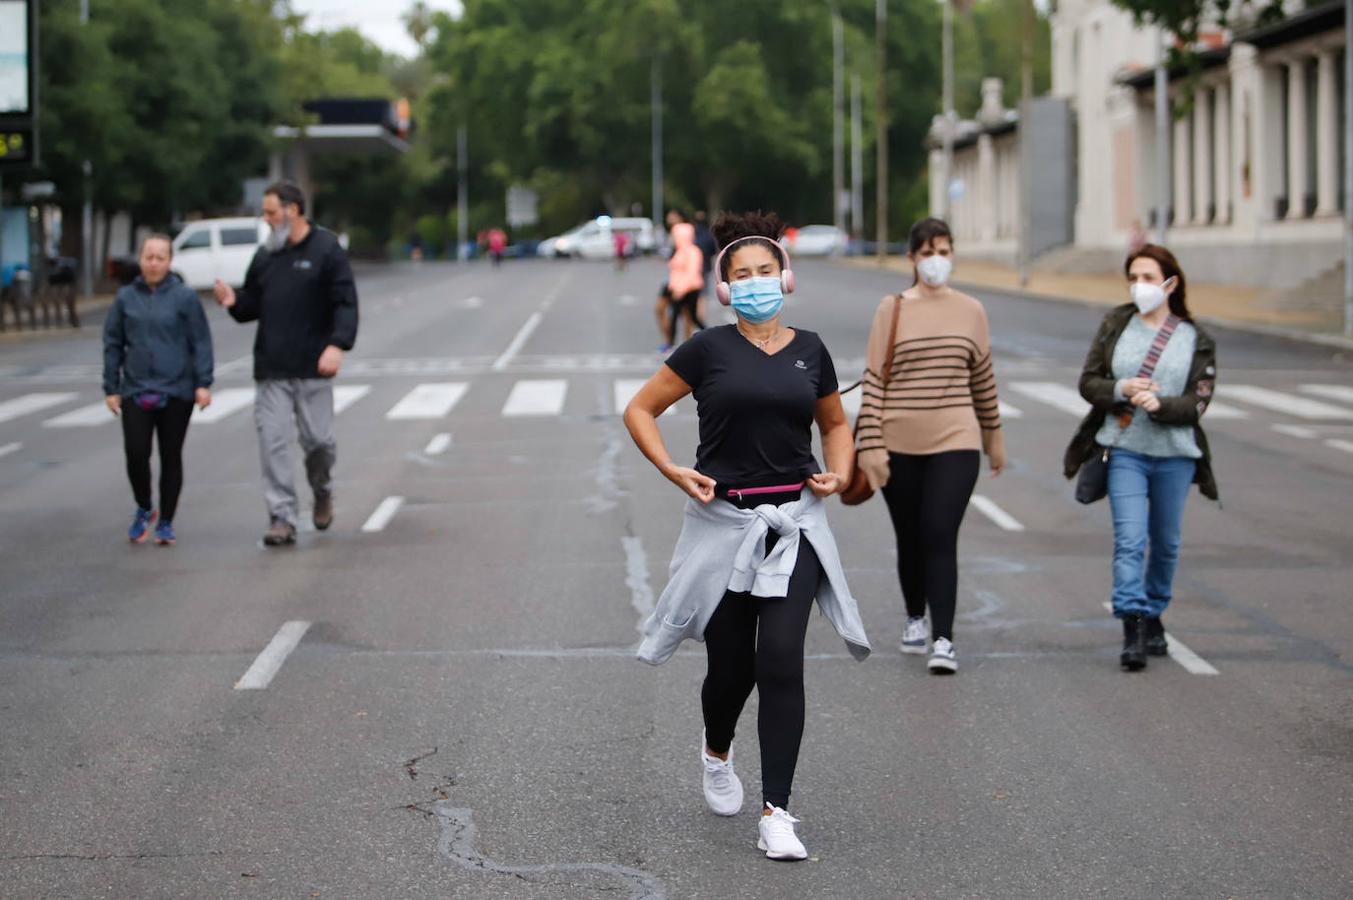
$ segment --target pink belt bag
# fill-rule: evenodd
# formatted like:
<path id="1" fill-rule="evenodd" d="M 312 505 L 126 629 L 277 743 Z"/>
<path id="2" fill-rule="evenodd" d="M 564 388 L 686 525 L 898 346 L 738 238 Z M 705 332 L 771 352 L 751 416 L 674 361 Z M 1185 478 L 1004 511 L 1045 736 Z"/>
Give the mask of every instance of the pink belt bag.
<path id="1" fill-rule="evenodd" d="M 802 490 L 806 484 L 805 480 L 794 484 L 740 489 L 729 489 L 726 493 L 729 498 L 742 502 L 747 498 L 761 495 L 784 494 Z"/>

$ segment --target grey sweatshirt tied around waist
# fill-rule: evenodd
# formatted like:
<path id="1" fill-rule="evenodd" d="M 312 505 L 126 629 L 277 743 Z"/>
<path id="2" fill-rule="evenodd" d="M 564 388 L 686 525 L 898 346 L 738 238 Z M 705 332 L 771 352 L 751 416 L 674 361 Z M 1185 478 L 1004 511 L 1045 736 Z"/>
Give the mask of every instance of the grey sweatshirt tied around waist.
<path id="1" fill-rule="evenodd" d="M 703 641 L 705 628 L 727 591 L 748 592 L 759 598 L 784 598 L 796 563 L 801 540 L 807 539 L 820 560 L 822 572 L 816 596 L 819 608 L 845 642 L 855 660 L 864 660 L 871 652 L 856 603 L 849 590 L 822 500 L 805 489 L 801 499 L 778 506 L 767 504 L 746 510 L 719 499 L 705 505 L 690 499 L 686 504 L 684 524 L 672 558 L 669 581 L 659 599 L 655 610 L 643 625 L 638 658 L 655 666 L 667 661 L 686 638 Z M 764 550 L 770 529 L 781 536 L 769 554 Z"/>

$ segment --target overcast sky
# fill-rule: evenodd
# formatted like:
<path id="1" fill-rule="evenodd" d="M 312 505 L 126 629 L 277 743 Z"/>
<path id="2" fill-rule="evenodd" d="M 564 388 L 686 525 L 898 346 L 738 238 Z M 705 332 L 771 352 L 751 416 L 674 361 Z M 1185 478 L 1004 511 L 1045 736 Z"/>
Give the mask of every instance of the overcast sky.
<path id="1" fill-rule="evenodd" d="M 332 30 L 348 26 L 355 27 L 367 37 L 387 50 L 411 57 L 416 53 L 416 46 L 405 30 L 401 17 L 413 0 L 292 0 L 292 6 L 297 12 L 305 14 L 311 30 Z M 458 0 L 427 0 L 428 6 L 435 10 L 458 12 L 460 7 Z"/>

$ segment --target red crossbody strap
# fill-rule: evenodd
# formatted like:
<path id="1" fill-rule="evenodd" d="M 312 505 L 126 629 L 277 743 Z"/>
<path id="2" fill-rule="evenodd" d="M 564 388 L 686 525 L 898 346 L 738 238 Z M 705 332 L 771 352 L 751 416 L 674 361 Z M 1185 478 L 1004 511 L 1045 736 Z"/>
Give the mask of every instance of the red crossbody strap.
<path id="1" fill-rule="evenodd" d="M 1150 378 L 1154 371 L 1164 350 L 1181 319 L 1172 314 L 1166 320 L 1157 333 L 1138 373 L 1138 378 Z"/>

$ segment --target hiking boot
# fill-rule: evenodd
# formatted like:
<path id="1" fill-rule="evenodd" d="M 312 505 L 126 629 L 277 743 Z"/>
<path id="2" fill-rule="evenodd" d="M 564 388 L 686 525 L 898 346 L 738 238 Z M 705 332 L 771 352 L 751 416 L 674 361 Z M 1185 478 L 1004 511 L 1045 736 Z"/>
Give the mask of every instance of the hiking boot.
<path id="1" fill-rule="evenodd" d="M 313 513 L 313 524 L 318 531 L 326 531 L 333 522 L 334 512 L 332 494 L 315 494 Z"/>
<path id="2" fill-rule="evenodd" d="M 263 537 L 263 543 L 267 546 L 274 547 L 294 544 L 296 540 L 296 530 L 294 526 L 280 519 L 273 518 L 269 528 Z"/>

